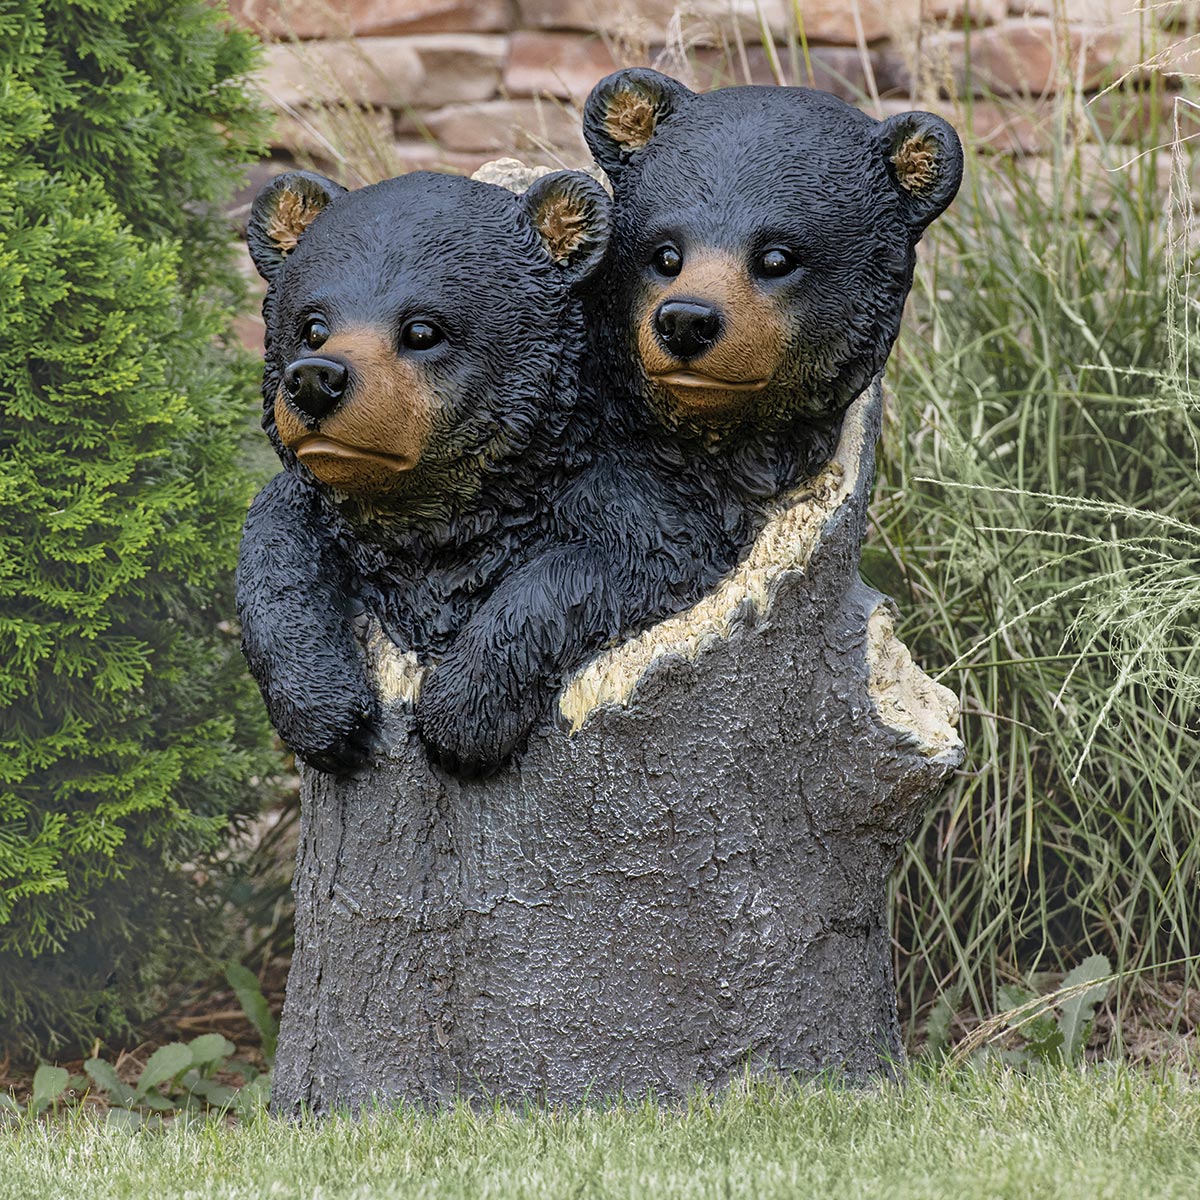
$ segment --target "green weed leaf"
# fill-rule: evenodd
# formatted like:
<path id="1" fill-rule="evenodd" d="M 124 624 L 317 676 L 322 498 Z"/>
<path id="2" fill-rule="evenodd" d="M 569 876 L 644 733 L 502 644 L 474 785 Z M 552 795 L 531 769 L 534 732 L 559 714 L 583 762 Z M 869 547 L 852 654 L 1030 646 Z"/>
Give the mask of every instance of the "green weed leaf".
<path id="1" fill-rule="evenodd" d="M 1027 1027 L 1027 1043 L 1031 1052 L 1048 1063 L 1061 1061 L 1064 1042 L 1063 1032 L 1059 1029 L 1052 1016 L 1045 1014 Z"/>
<path id="2" fill-rule="evenodd" d="M 1080 1061 L 1093 1023 L 1096 1008 L 1107 996 L 1110 984 L 1106 981 L 1063 1000 L 1059 1006 L 1061 1014 L 1059 1025 L 1063 1040 L 1063 1055 L 1067 1063 L 1074 1065 Z M 1109 961 L 1105 955 L 1093 955 L 1084 960 L 1064 978 L 1061 987 L 1066 988 L 1076 987 L 1096 980 L 1101 980 L 1112 973 Z"/>
<path id="3" fill-rule="evenodd" d="M 67 1087 L 70 1077 L 69 1072 L 63 1068 L 42 1064 L 36 1070 L 33 1080 L 30 1106 L 33 1113 L 39 1113 L 59 1098 Z"/>
<path id="4" fill-rule="evenodd" d="M 233 1097 L 233 1107 L 240 1117 L 246 1118 L 265 1107 L 269 1103 L 271 1088 L 269 1075 L 263 1074 L 244 1087 L 236 1091 Z"/>
<path id="5" fill-rule="evenodd" d="M 231 963 L 226 966 L 226 978 L 233 989 L 247 1018 L 258 1032 L 262 1040 L 262 1052 L 268 1064 L 273 1064 L 277 1043 L 278 1025 L 261 990 L 257 977 L 241 964 Z"/>
<path id="6" fill-rule="evenodd" d="M 933 1055 L 943 1054 L 949 1048 L 951 1037 L 951 1028 L 954 1016 L 962 1000 L 963 990 L 962 985 L 957 985 L 939 995 L 927 1020 L 925 1053 Z"/>
<path id="7" fill-rule="evenodd" d="M 134 1089 L 120 1080 L 111 1064 L 99 1058 L 91 1058 L 84 1063 L 84 1071 L 98 1089 L 106 1093 L 113 1102 L 123 1105 L 127 1104 L 134 1098 Z"/>
<path id="8" fill-rule="evenodd" d="M 153 1053 L 143 1069 L 139 1078 L 135 1094 L 138 1099 L 150 1102 L 148 1094 L 150 1090 L 180 1074 L 191 1067 L 193 1059 L 190 1049 L 181 1043 L 171 1043 L 161 1047 Z"/>
<path id="9" fill-rule="evenodd" d="M 105 1125 L 111 1128 L 121 1129 L 132 1132 L 140 1129 L 143 1123 L 143 1118 L 138 1112 L 124 1108 L 110 1108 L 105 1115 Z"/>
<path id="10" fill-rule="evenodd" d="M 236 1048 L 233 1043 L 217 1032 L 198 1036 L 187 1045 L 191 1055 L 191 1064 L 198 1067 L 213 1063 L 234 1053 Z"/>
<path id="11" fill-rule="evenodd" d="M 217 1107 L 223 1107 L 231 1102 L 237 1093 L 237 1089 L 211 1080 L 200 1079 L 188 1088 L 190 1092 L 210 1106 Z"/>
<path id="12" fill-rule="evenodd" d="M 998 988 L 997 993 L 998 1007 L 1003 1011 L 1010 1011 L 1018 1008 L 1037 999 L 1037 994 L 1026 986 L 1015 984 L 1007 984 Z"/>
<path id="13" fill-rule="evenodd" d="M 1018 1018 L 1017 1030 L 1025 1038 L 1030 1054 L 1048 1061 L 1056 1061 L 1059 1057 L 1063 1038 L 1053 1014 L 1048 1008 L 1030 1019 Z M 1005 1012 L 1021 1008 L 1038 1000 L 1038 994 L 1023 985 L 1009 984 L 998 988 L 997 996 L 1000 1007 Z"/>

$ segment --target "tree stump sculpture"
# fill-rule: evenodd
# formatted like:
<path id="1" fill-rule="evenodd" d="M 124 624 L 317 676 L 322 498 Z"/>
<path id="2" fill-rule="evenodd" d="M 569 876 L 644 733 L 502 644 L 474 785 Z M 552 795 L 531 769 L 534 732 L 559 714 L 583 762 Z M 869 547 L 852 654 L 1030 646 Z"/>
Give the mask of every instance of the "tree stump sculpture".
<path id="1" fill-rule="evenodd" d="M 891 603 L 858 578 L 882 402 L 878 381 L 846 412 L 836 457 L 824 471 L 785 499 L 734 573 L 703 601 L 594 659 L 571 680 L 521 755 L 488 780 L 462 781 L 431 765 L 413 726 L 422 668 L 375 631 L 368 650 L 385 706 L 386 756 L 346 780 L 305 769 L 302 786 L 303 829 L 295 881 L 296 941 L 275 1069 L 274 1106 L 285 1114 L 394 1099 L 433 1104 L 460 1095 L 572 1101 L 618 1094 L 676 1097 L 695 1086 L 716 1086 L 747 1069 L 868 1078 L 901 1058 L 885 901 L 886 883 L 928 803 L 961 760 L 954 698 L 920 671 L 894 634 Z"/>

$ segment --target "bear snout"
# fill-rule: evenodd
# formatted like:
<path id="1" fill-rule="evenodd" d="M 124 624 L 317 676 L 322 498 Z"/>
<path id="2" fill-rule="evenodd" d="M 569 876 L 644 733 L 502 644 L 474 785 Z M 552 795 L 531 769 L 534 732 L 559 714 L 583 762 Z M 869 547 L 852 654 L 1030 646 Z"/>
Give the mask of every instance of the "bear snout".
<path id="1" fill-rule="evenodd" d="M 764 291 L 750 276 L 743 255 L 721 249 L 699 247 L 685 260 L 681 273 L 666 282 L 655 281 L 643 292 L 636 316 L 636 345 L 642 368 L 655 390 L 655 403 L 705 424 L 728 424 L 743 420 L 759 408 L 749 394 L 763 392 L 777 383 L 789 338 L 789 314 L 785 297 Z"/>
<path id="2" fill-rule="evenodd" d="M 369 496 L 397 493 L 424 455 L 441 400 L 424 366 L 397 352 L 390 329 L 364 326 L 343 329 L 331 335 L 318 353 L 302 353 L 283 370 L 273 410 L 279 438 L 320 482 L 350 494 Z"/>
<path id="3" fill-rule="evenodd" d="M 283 374 L 283 385 L 289 400 L 298 412 L 315 424 L 325 418 L 336 409 L 344 397 L 349 381 L 349 367 L 341 360 L 320 356 L 312 356 L 295 360 L 287 366 Z"/>
<path id="4" fill-rule="evenodd" d="M 721 336 L 724 324 L 721 312 L 715 307 L 702 301 L 672 299 L 663 302 L 658 308 L 654 317 L 655 332 L 665 349 L 679 360 L 688 360 L 708 350 Z"/>

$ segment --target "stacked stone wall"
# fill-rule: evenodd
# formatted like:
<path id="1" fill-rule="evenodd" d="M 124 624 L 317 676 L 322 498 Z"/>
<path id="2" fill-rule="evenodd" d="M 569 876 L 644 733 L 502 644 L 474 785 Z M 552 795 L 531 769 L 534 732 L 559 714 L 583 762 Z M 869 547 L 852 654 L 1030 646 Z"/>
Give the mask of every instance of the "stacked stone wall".
<path id="1" fill-rule="evenodd" d="M 969 97 L 977 149 L 1037 153 L 1051 137 L 1051 96 L 1067 87 L 1095 95 L 1124 77 L 1126 89 L 1145 79 L 1149 59 L 1173 81 L 1200 74 L 1200 0 L 757 0 L 345 0 L 233 0 L 234 14 L 270 42 L 259 80 L 269 104 L 279 112 L 273 143 L 279 155 L 310 159 L 341 174 L 375 176 L 423 167 L 470 171 L 488 159 L 512 152 L 530 161 L 584 166 L 589 160 L 578 129 L 578 108 L 597 79 L 620 66 L 651 65 L 676 75 L 697 88 L 744 82 L 813 84 L 884 114 L 917 105 L 938 108 L 961 125 Z M 1115 105 L 1106 96 L 1087 107 L 1087 117 L 1111 134 Z M 1172 95 L 1160 91 L 1155 102 L 1168 116 Z"/>
<path id="2" fill-rule="evenodd" d="M 1190 134 L 1189 151 L 1200 146 L 1200 107 L 1193 84 L 1200 76 L 1200 0 L 476 0 L 231 0 L 233 15 L 268 42 L 258 83 L 276 116 L 270 160 L 255 166 L 241 199 L 241 211 L 268 175 L 298 164 L 322 171 L 352 187 L 419 168 L 471 173 L 485 161 L 512 154 L 532 164 L 587 168 L 592 162 L 580 133 L 580 109 L 594 82 L 619 66 L 650 65 L 700 89 L 746 82 L 812 85 L 834 92 L 881 117 L 918 106 L 938 111 L 965 133 L 974 151 L 1037 156 L 1061 139 L 1062 93 L 1070 90 L 1072 134 L 1085 143 L 1099 135 L 1144 146 L 1149 121 L 1161 145 Z M 261 325 L 247 317 L 242 333 L 250 347 L 261 346 Z M 1193 205 L 1197 199 L 1200 153 L 1188 154 Z M 1053 183 L 1048 161 L 1033 158 L 1027 166 Z M 1109 173 L 1097 163 L 1090 175 L 1102 189 Z M 1165 178 L 1171 155 L 1163 150 L 1159 166 Z"/>

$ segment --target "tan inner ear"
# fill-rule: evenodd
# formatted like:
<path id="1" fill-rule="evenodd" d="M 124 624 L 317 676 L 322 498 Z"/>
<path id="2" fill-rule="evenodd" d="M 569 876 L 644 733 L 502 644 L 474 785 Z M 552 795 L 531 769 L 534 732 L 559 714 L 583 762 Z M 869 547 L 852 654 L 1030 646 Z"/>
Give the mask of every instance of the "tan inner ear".
<path id="1" fill-rule="evenodd" d="M 294 250 L 302 234 L 323 209 L 324 203 L 309 199 L 294 191 L 284 190 L 280 195 L 271 214 L 266 231 L 268 237 L 283 256 Z"/>
<path id="2" fill-rule="evenodd" d="M 911 193 L 922 193 L 932 187 L 937 177 L 937 146 L 932 140 L 920 134 L 913 134 L 905 139 L 890 159 L 900 185 Z"/>
<path id="3" fill-rule="evenodd" d="M 587 207 L 565 193 L 548 197 L 538 207 L 534 217 L 534 222 L 552 258 L 559 263 L 566 262 L 579 248 L 587 238 Z"/>
<path id="4" fill-rule="evenodd" d="M 617 92 L 609 101 L 605 117 L 605 127 L 610 138 L 625 149 L 634 150 L 645 147 L 654 133 L 659 118 L 655 103 L 646 93 L 636 89 Z"/>

